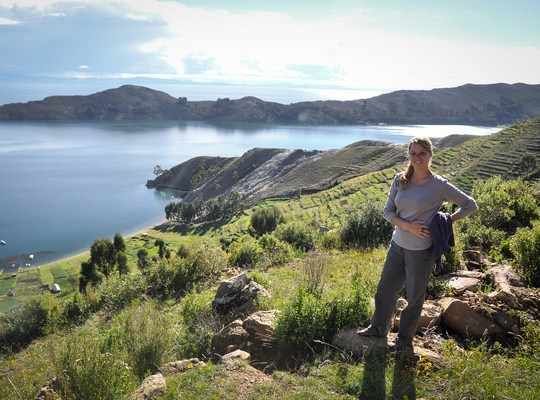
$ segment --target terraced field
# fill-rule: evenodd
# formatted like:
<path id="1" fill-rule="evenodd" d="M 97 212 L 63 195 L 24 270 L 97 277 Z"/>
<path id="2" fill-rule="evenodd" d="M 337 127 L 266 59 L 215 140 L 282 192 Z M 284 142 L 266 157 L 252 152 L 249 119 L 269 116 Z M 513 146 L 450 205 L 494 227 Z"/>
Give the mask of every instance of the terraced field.
<path id="1" fill-rule="evenodd" d="M 540 119 L 538 118 L 519 123 L 492 135 L 472 139 L 456 147 L 442 150 L 434 155 L 433 167 L 436 172 L 446 177 L 462 189 L 470 191 L 474 182 L 479 179 L 485 179 L 498 175 L 506 179 L 514 179 L 519 177 L 534 180 L 540 176 Z"/>

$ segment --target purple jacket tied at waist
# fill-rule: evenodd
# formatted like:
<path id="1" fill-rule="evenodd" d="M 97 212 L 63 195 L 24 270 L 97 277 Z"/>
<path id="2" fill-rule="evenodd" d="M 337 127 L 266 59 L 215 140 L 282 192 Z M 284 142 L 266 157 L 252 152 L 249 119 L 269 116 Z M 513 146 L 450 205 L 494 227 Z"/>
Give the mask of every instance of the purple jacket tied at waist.
<path id="1" fill-rule="evenodd" d="M 442 255 L 451 251 L 451 247 L 455 246 L 455 242 L 451 215 L 448 213 L 438 212 L 433 218 L 430 223 L 429 228 L 432 240 L 432 244 L 428 251 L 436 258 L 434 271 L 437 275 L 442 269 Z"/>

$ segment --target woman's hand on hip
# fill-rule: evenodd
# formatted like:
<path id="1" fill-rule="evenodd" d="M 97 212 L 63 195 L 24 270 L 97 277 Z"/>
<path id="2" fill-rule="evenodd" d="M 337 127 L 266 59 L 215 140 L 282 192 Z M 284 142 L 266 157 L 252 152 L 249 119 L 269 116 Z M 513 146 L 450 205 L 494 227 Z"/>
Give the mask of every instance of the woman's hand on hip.
<path id="1" fill-rule="evenodd" d="M 421 221 L 412 221 L 410 222 L 409 222 L 407 230 L 412 233 L 419 237 L 426 238 L 430 236 L 429 228 L 427 224 L 426 224 Z"/>

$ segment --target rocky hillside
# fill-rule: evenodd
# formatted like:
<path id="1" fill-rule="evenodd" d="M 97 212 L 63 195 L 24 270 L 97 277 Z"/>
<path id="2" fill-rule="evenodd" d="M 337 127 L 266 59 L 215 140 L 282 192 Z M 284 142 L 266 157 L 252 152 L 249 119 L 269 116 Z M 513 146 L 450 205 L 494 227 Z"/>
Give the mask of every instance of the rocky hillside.
<path id="1" fill-rule="evenodd" d="M 146 183 L 148 187 L 165 187 L 181 190 L 186 188 L 186 184 L 178 185 L 174 182 L 188 182 L 191 176 L 197 176 L 203 165 L 218 167 L 213 169 L 213 173 L 206 167 L 206 181 L 184 197 L 186 201 L 192 201 L 199 197 L 205 200 L 234 191 L 246 194 L 249 204 L 254 204 L 263 199 L 271 197 L 291 197 L 298 194 L 326 189 L 352 177 L 387 168 L 405 160 L 403 148 L 383 142 L 369 141 L 361 141 L 340 149 L 321 151 L 312 151 L 281 149 L 267 149 L 255 148 L 238 157 L 227 159 L 226 163 L 219 163 L 211 157 L 191 159 L 173 168 L 168 172 Z"/>
<path id="2" fill-rule="evenodd" d="M 540 85 L 516 84 L 476 85 L 470 84 L 454 88 L 398 91 L 367 99 L 350 101 L 320 101 L 295 103 L 287 105 L 266 101 L 253 97 L 246 97 L 236 100 L 221 98 L 214 101 L 189 101 L 185 97 L 175 98 L 165 93 L 144 87 L 128 85 L 86 96 L 52 96 L 40 101 L 33 101 L 26 103 L 16 103 L 0 106 L 0 120 L 119 120 L 166 119 L 192 121 L 212 121 L 276 123 L 327 124 L 436 124 L 500 125 L 513 123 L 535 117 L 540 115 Z"/>
<path id="3" fill-rule="evenodd" d="M 193 188 L 184 200 L 192 201 L 199 197 L 205 200 L 234 191 L 246 194 L 250 205 L 268 197 L 291 197 L 300 193 L 313 192 L 330 188 L 350 178 L 393 167 L 401 168 L 406 160 L 404 147 L 376 141 L 360 141 L 343 148 L 324 151 L 311 151 L 280 149 L 252 149 L 240 157 L 224 159 L 208 157 L 191 159 L 173 168 L 166 173 L 147 183 L 147 187 L 164 187 L 182 190 Z M 540 117 L 516 124 L 495 134 L 481 137 L 469 136 L 452 136 L 433 140 L 437 149 L 433 162 L 434 170 L 448 178 L 467 191 L 471 190 L 474 180 L 499 175 L 509 179 L 519 177 L 535 181 L 540 175 Z M 187 184 L 195 180 L 199 185 Z M 206 171 L 201 173 L 201 167 Z M 202 173 L 204 180 L 200 179 Z"/>

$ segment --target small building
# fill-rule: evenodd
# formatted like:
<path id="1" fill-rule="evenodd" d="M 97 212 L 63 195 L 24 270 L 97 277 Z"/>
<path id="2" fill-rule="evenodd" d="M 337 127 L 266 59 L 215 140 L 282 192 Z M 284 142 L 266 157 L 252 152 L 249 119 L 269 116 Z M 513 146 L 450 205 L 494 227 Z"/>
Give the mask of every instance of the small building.
<path id="1" fill-rule="evenodd" d="M 59 285 L 59 284 L 54 283 L 56 284 L 53 284 L 51 291 L 53 293 L 57 293 L 61 291 L 61 289 Z"/>

